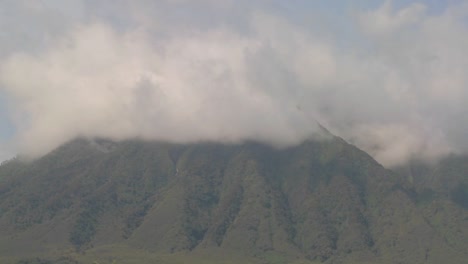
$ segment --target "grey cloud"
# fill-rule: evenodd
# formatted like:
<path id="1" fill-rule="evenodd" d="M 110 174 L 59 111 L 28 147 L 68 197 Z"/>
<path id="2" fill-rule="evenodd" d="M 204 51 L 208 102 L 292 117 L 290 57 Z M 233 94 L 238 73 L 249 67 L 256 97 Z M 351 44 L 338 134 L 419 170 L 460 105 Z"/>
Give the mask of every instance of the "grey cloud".
<path id="1" fill-rule="evenodd" d="M 0 3 L 0 39 L 1 45 L 0 54 L 0 58 L 8 55 L 12 52 L 23 50 L 27 50 L 31 52 L 40 51 L 47 46 L 52 39 L 70 29 L 72 25 L 83 21 L 84 11 L 84 7 L 81 0 L 74 0 L 66 1 L 66 5 L 63 1 L 51 0 L 35 1 L 27 0 L 5 0 Z"/>
<path id="2" fill-rule="evenodd" d="M 8 160 L 14 156 L 10 154 L 10 153 L 2 151 L 0 151 L 0 165 L 3 162 Z"/>

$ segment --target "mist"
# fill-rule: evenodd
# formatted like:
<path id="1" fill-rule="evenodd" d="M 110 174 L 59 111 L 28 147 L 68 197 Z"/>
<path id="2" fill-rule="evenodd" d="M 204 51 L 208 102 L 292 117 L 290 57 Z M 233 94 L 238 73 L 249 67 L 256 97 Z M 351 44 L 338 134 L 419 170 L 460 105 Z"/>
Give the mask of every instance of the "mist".
<path id="1" fill-rule="evenodd" d="M 0 89 L 8 100 L 9 115 L 15 126 L 11 144 L 17 152 L 37 157 L 76 137 L 102 137 L 118 140 L 136 138 L 186 143 L 203 140 L 233 143 L 249 140 L 256 140 L 281 147 L 297 144 L 317 133 L 319 122 L 332 132 L 368 152 L 381 163 L 388 166 L 400 165 L 411 159 L 435 160 L 449 153 L 468 151 L 468 108 L 465 103 L 468 96 L 468 33 L 466 23 L 468 4 L 454 4 L 437 13 L 429 12 L 424 4 L 411 4 L 396 8 L 388 0 L 375 8 L 350 11 L 346 27 L 336 16 L 337 23 L 345 28 L 347 33 L 343 35 L 312 11 L 304 16 L 302 22 L 290 17 L 277 5 L 264 0 L 254 4 L 244 1 L 206 1 L 196 3 L 185 1 L 136 1 L 113 4 L 109 10 L 101 8 L 104 3 L 92 5 L 85 1 L 74 1 L 73 18 L 54 16 L 54 23 L 65 21 L 54 28 L 44 21 L 53 11 L 43 6 L 27 7 L 22 0 L 15 8 L 30 11 L 18 18 L 35 24 L 35 30 L 42 32 L 36 43 L 24 43 L 13 37 L 4 42 L 5 48 L 0 61 Z M 2 28 L 13 33 L 16 29 L 3 23 Z"/>

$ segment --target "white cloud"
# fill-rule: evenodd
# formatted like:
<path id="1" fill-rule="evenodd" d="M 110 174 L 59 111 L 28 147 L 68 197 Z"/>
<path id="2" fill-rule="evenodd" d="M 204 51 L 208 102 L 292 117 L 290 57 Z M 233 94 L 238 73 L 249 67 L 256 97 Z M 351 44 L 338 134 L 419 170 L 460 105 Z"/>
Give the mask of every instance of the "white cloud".
<path id="1" fill-rule="evenodd" d="M 12 53 L 0 65 L 0 82 L 15 106 L 18 127 L 17 142 L 19 148 L 33 155 L 40 155 L 77 136 L 95 136 L 122 139 L 136 137 L 184 142 L 200 140 L 213 140 L 231 142 L 254 139 L 279 145 L 295 144 L 314 133 L 316 119 L 339 135 L 368 151 L 381 162 L 388 165 L 398 165 L 411 158 L 433 159 L 450 152 L 468 150 L 468 125 L 464 125 L 467 111 L 463 98 L 468 98 L 466 71 L 468 64 L 465 48 L 468 41 L 467 29 L 463 21 L 468 13 L 454 7 L 439 15 L 429 15 L 422 4 L 416 4 L 394 11 L 388 1 L 380 9 L 360 14 L 358 21 L 364 34 L 361 41 L 364 45 L 344 48 L 331 38 L 320 37 L 284 18 L 252 11 L 246 28 L 241 29 L 223 24 L 209 27 L 190 25 L 184 30 L 159 17 L 154 20 L 140 19 L 137 26 L 121 29 L 103 21 L 82 23 L 53 38 L 44 50 L 37 52 L 26 51 Z"/>
<path id="2" fill-rule="evenodd" d="M 9 147 L 8 144 L 4 143 L 5 142 L 0 142 L 0 164 L 4 163 L 3 162 L 8 160 L 14 157 L 14 154 L 11 152 Z"/>
<path id="3" fill-rule="evenodd" d="M 256 39 L 250 39 L 220 29 L 163 41 L 152 47 L 144 33 L 132 32 L 120 35 L 106 25 L 92 24 L 78 29 L 55 43 L 47 52 L 38 56 L 27 54 L 16 54 L 3 63 L 1 79 L 20 112 L 29 118 L 20 121 L 18 140 L 21 144 L 21 148 L 34 155 L 46 152 L 66 141 L 78 136 L 104 136 L 120 139 L 131 137 L 180 141 L 212 140 L 237 141 L 253 138 L 280 144 L 296 143 L 310 134 L 311 129 L 291 127 L 290 122 L 303 117 L 282 106 L 279 98 L 272 98 L 268 93 L 268 88 L 257 87 L 250 73 L 248 59 L 260 50 L 262 44 Z"/>
<path id="4" fill-rule="evenodd" d="M 399 10 L 393 10 L 392 0 L 386 0 L 378 10 L 373 10 L 360 14 L 359 18 L 361 25 L 366 32 L 372 34 L 380 36 L 388 36 L 395 33 L 399 33 L 403 28 L 417 24 L 425 14 L 426 6 L 420 3 L 414 3 Z"/>
<path id="5" fill-rule="evenodd" d="M 418 159 L 428 161 L 433 161 L 440 157 L 453 151 L 447 144 L 441 131 L 436 131 L 432 129 L 426 130 L 422 127 L 413 124 L 395 123 L 397 124 L 387 123 L 382 124 L 364 124 L 360 126 L 355 126 L 352 132 L 356 138 L 350 138 L 351 141 L 362 148 L 367 150 L 376 159 L 385 163 L 386 166 L 395 166 L 403 164 L 407 161 L 413 159 Z"/>

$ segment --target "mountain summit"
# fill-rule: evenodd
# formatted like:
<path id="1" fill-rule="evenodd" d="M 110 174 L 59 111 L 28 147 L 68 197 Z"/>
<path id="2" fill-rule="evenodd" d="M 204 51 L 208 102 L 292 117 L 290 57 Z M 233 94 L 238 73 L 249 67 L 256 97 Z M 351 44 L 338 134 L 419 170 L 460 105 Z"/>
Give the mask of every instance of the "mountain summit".
<path id="1" fill-rule="evenodd" d="M 410 174 L 393 172 L 384 168 L 367 154 L 339 138 L 334 137 L 328 140 L 308 141 L 290 148 L 277 149 L 255 142 L 232 145 L 213 143 L 181 144 L 135 141 L 115 142 L 104 140 L 74 140 L 34 162 L 10 161 L 0 167 L 0 259 L 3 263 L 145 263 L 322 263 L 462 263 L 468 258 L 467 158 L 459 157 L 447 161 L 437 168 L 412 170 Z M 424 174 L 431 175 L 424 185 L 420 184 Z M 451 180 L 445 183 L 443 177 L 449 174 Z"/>

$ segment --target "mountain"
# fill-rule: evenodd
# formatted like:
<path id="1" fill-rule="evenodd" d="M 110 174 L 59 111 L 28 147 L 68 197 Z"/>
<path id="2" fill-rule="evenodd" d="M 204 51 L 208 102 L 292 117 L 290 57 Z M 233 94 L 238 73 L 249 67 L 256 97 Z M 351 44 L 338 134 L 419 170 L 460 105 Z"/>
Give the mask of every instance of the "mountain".
<path id="1" fill-rule="evenodd" d="M 15 159 L 0 166 L 0 263 L 323 263 L 463 263 L 468 257 L 468 229 L 467 192 L 468 158 L 463 156 L 451 157 L 432 167 L 416 164 L 393 172 L 381 166 L 366 153 L 336 137 L 319 141 L 310 140 L 293 147 L 278 149 L 257 142 L 229 145 L 207 142 L 183 145 L 160 142 L 91 140 L 74 140 L 32 163 Z"/>

